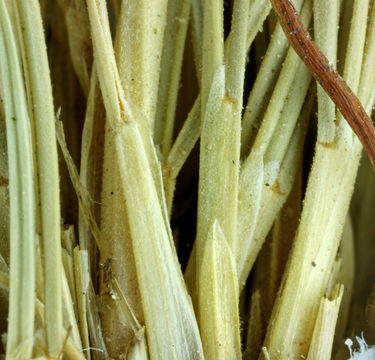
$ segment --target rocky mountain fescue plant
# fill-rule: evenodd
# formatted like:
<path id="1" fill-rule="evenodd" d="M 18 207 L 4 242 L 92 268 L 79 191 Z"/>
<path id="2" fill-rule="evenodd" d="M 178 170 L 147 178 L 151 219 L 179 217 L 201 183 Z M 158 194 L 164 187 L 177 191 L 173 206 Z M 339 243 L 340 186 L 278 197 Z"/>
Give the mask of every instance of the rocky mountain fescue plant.
<path id="1" fill-rule="evenodd" d="M 361 163 L 362 143 L 372 160 L 375 134 L 370 118 L 375 98 L 375 0 L 292 0 L 152 0 L 0 0 L 0 299 L 1 359 L 189 359 L 365 359 L 371 357 L 375 340 L 374 283 L 372 260 L 375 253 L 373 215 L 375 200 L 373 169 L 365 154 Z"/>

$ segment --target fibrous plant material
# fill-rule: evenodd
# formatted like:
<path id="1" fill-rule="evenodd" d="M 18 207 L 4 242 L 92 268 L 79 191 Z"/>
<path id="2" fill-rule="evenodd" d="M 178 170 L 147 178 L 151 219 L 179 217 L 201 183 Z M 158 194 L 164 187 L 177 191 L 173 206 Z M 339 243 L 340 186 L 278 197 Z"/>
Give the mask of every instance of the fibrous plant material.
<path id="1" fill-rule="evenodd" d="M 3 86 L 6 124 L 10 187 L 9 191 L 10 203 L 10 277 L 9 310 L 7 349 L 7 356 L 12 359 L 17 353 L 24 358 L 31 357 L 34 333 L 35 293 L 35 250 L 34 245 L 36 234 L 35 200 L 33 172 L 33 156 L 31 134 L 31 126 L 28 114 L 26 99 L 19 58 L 8 12 L 3 1 L 0 5 L 0 72 Z"/>
<path id="2" fill-rule="evenodd" d="M 373 162 L 375 145 L 370 115 L 375 99 L 375 0 L 229 0 L 55 0 L 3 0 L 0 4 L 0 320 L 1 339 L 0 354 L 10 359 L 187 359 L 345 359 L 371 356 L 375 337 L 372 260 L 375 255 L 373 214 L 373 172 L 369 161 L 364 162 L 355 183 L 362 148 L 358 135 Z M 364 331 L 357 348 L 346 338 Z"/>
<path id="3" fill-rule="evenodd" d="M 236 256 L 240 283 L 242 287 L 276 217 L 292 187 L 298 163 L 298 149 L 302 147 L 304 136 L 304 131 L 308 117 L 301 116 L 302 121 L 297 123 L 310 81 L 310 75 L 297 56 L 293 51 L 289 50 L 268 105 L 265 111 L 262 123 L 256 136 L 250 153 L 245 159 L 241 168 L 240 179 L 239 200 L 238 240 Z M 304 2 L 302 17 L 307 24 L 311 20 L 312 12 L 312 2 L 308 0 Z M 249 221 L 245 214 L 251 214 Z M 294 96 L 288 98 L 290 91 Z"/>
<path id="4" fill-rule="evenodd" d="M 313 164 L 305 197 L 301 220 L 297 233 L 291 259 L 285 272 L 282 286 L 282 290 L 279 294 L 270 322 L 274 325 L 268 329 L 265 343 L 271 356 L 278 354 L 286 356 L 306 355 L 309 347 L 313 329 L 312 327 L 318 310 L 318 297 L 323 295 L 325 291 L 327 278 L 327 270 L 331 267 L 337 251 L 338 244 L 347 210 L 359 161 L 360 149 L 359 142 L 348 129 L 348 125 L 342 122 L 337 121 L 334 146 L 327 147 L 318 137 Z M 346 79 L 349 83 L 359 89 L 359 98 L 369 99 L 368 94 L 359 85 L 368 76 L 372 76 L 372 68 L 367 57 L 367 52 L 363 50 L 365 44 L 366 32 L 362 25 L 368 14 L 368 2 L 354 1 L 353 16 L 345 65 L 345 73 L 349 75 L 349 70 L 355 66 L 353 62 L 362 62 L 362 69 L 357 71 L 356 76 Z M 371 21 L 367 33 L 367 48 L 372 46 L 370 40 L 373 35 L 373 27 Z M 372 101 L 364 105 L 369 112 L 372 107 Z M 365 54 L 363 61 L 358 60 L 358 54 Z M 338 161 L 344 156 L 348 160 L 344 162 Z M 323 117 L 317 121 L 326 121 Z M 323 192 L 316 192 L 317 187 Z M 288 325 L 293 323 L 293 329 Z M 304 316 L 300 309 L 304 309 Z"/>
<path id="5" fill-rule="evenodd" d="M 40 6 L 37 0 L 31 1 L 17 1 L 15 5 L 19 16 L 19 37 L 22 33 L 23 64 L 27 87 L 29 115 L 31 117 L 34 140 L 36 166 L 34 172 L 37 185 L 37 205 L 36 209 L 38 216 L 37 222 L 41 240 L 42 250 L 44 282 L 44 292 L 46 327 L 48 346 L 48 353 L 52 356 L 56 356 L 62 348 L 62 311 L 61 280 L 62 272 L 60 234 L 60 207 L 57 150 L 54 127 L 54 114 L 52 93 L 47 54 L 44 38 Z"/>
<path id="6" fill-rule="evenodd" d="M 288 0 L 273 0 L 272 3 L 275 10 L 279 17 L 285 33 L 288 37 L 291 44 L 296 52 L 301 58 L 319 83 L 332 99 L 361 141 L 374 167 L 375 167 L 375 128 L 360 101 L 341 77 L 332 67 L 329 61 L 314 43 L 300 20 L 292 3 Z"/>
<path id="7" fill-rule="evenodd" d="M 342 284 L 335 289 L 336 294 L 333 294 L 332 299 L 323 298 L 320 303 L 312 338 L 307 359 L 314 359 L 318 358 L 323 359 L 327 359 L 331 357 L 334 333 L 335 328 L 344 289 Z"/>
<path id="8" fill-rule="evenodd" d="M 198 330 L 191 303 L 186 291 L 181 274 L 178 269 L 166 209 L 164 196 L 161 187 L 161 172 L 151 140 L 150 123 L 145 119 L 138 116 L 137 111 L 125 99 L 113 52 L 104 53 L 102 50 L 106 43 L 111 50 L 109 28 L 106 22 L 106 9 L 103 3 L 89 0 L 88 4 L 90 21 L 94 40 L 94 51 L 97 55 L 98 74 L 110 128 L 115 134 L 113 141 L 115 154 L 121 176 L 121 186 L 125 197 L 138 281 L 145 320 L 149 335 L 148 344 L 151 357 L 160 358 L 199 358 L 203 356 Z M 108 65 L 112 70 L 111 78 L 104 76 Z M 166 310 L 163 318 L 159 318 L 157 308 Z M 132 211 L 140 206 L 144 207 L 141 213 Z M 150 289 L 155 296 L 147 296 Z"/>

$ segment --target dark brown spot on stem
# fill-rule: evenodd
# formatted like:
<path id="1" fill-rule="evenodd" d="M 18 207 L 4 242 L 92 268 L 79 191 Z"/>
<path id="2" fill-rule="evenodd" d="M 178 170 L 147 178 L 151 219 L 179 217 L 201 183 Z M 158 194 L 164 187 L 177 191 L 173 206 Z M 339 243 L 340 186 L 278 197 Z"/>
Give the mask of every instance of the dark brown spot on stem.
<path id="1" fill-rule="evenodd" d="M 7 178 L 0 176 L 0 185 L 1 187 L 6 186 L 10 185 L 9 184 L 9 180 Z"/>

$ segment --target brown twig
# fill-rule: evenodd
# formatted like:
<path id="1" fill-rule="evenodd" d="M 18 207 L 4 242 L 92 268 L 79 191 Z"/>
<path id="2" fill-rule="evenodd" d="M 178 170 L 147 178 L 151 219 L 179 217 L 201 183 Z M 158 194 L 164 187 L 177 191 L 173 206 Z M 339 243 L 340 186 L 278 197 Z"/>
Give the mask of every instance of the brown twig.
<path id="1" fill-rule="evenodd" d="M 296 52 L 308 68 L 314 77 L 331 98 L 360 140 L 375 169 L 375 128 L 360 101 L 338 73 L 334 70 L 325 56 L 319 49 L 313 41 L 304 26 L 293 4 L 288 0 L 271 0 L 272 5 L 274 10 L 278 16 L 282 27 L 290 43 Z"/>

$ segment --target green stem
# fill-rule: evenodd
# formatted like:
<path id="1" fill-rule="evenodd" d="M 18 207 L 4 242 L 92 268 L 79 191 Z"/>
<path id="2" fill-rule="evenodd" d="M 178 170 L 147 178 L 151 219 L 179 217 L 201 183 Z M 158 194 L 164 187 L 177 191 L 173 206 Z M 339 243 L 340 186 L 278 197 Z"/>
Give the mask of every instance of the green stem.
<path id="1" fill-rule="evenodd" d="M 31 132 L 24 87 L 19 59 L 15 40 L 9 16 L 4 2 L 0 2 L 0 68 L 5 107 L 8 154 L 10 205 L 10 287 L 7 344 L 7 354 L 11 359 L 21 349 L 22 358 L 31 358 L 34 332 L 35 293 L 35 258 L 34 260 L 36 235 L 35 198 L 33 176 L 33 158 Z"/>
<path id="2" fill-rule="evenodd" d="M 172 143 L 175 120 L 175 116 L 179 89 L 186 35 L 189 22 L 189 17 L 191 5 L 191 0 L 181 0 L 177 1 L 168 1 L 168 16 L 163 45 L 163 51 L 161 63 L 158 99 L 155 121 L 155 133 L 154 135 L 155 143 L 160 144 L 164 159 L 168 156 Z"/>
<path id="3" fill-rule="evenodd" d="M 32 114 L 30 114 L 35 132 L 37 167 L 37 176 L 39 188 L 39 202 L 38 214 L 40 220 L 44 267 L 44 290 L 46 329 L 49 356 L 56 356 L 62 348 L 62 309 L 61 270 L 60 211 L 58 161 L 55 132 L 55 118 L 47 53 L 39 4 L 37 0 L 24 1 L 16 0 L 18 10 L 24 46 L 24 67 L 28 73 L 26 77 L 29 81 L 30 90 L 29 91 Z"/>

